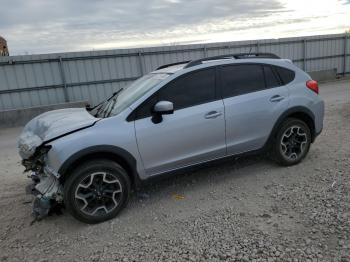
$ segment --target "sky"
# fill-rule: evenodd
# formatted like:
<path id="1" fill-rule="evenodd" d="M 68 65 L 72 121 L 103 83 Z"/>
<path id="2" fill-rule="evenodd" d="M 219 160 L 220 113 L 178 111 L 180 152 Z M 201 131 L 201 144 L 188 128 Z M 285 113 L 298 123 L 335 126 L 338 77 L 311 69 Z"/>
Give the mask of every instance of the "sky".
<path id="1" fill-rule="evenodd" d="M 32 54 L 98 50 L 166 45 L 173 45 L 259 39 L 278 38 L 311 35 L 341 33 L 350 28 L 350 0 L 0 0 L 0 35 L 7 39 L 10 53 L 12 55 Z"/>

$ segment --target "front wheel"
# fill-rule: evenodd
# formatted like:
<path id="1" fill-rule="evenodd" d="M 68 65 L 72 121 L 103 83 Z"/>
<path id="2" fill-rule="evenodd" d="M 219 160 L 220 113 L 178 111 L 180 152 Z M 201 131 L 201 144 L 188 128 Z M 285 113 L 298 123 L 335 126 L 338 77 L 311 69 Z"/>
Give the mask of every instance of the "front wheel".
<path id="1" fill-rule="evenodd" d="M 97 160 L 95 161 L 87 162 L 74 170 L 64 185 L 64 202 L 67 209 L 75 218 L 83 222 L 91 224 L 98 223 L 114 218 L 125 206 L 128 200 L 130 191 L 130 180 L 125 170 L 115 162 L 107 160 Z"/>
<path id="2" fill-rule="evenodd" d="M 281 126 L 275 138 L 272 148 L 272 155 L 274 160 L 278 163 L 285 166 L 289 166 L 297 164 L 304 159 L 309 150 L 311 143 L 311 134 L 310 129 L 305 122 L 298 119 L 288 118 Z"/>

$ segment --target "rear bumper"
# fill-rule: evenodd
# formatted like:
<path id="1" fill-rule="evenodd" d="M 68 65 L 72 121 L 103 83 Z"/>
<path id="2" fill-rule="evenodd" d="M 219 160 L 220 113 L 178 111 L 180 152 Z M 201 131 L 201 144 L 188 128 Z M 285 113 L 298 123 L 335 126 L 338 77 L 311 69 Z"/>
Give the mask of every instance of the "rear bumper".
<path id="1" fill-rule="evenodd" d="M 315 126 L 314 139 L 312 140 L 315 140 L 317 136 L 319 136 L 322 132 L 323 128 L 324 116 L 325 108 L 325 104 L 323 100 L 319 100 L 318 102 L 313 105 L 312 110 L 314 114 L 314 122 Z"/>
<path id="2" fill-rule="evenodd" d="M 323 129 L 322 129 L 317 132 L 315 132 L 313 139 L 312 143 L 313 142 L 314 142 L 318 136 L 322 133 Z"/>

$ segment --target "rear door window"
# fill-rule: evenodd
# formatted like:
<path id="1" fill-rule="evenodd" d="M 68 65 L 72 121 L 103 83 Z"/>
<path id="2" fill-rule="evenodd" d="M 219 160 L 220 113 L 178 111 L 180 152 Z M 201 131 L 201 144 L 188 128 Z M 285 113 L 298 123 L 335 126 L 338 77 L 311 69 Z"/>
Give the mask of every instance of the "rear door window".
<path id="1" fill-rule="evenodd" d="M 224 98 L 236 96 L 258 91 L 265 89 L 265 81 L 263 72 L 263 68 L 261 65 L 251 64 L 244 64 L 242 65 L 235 65 L 225 66 L 221 68 L 222 88 L 222 93 Z"/>

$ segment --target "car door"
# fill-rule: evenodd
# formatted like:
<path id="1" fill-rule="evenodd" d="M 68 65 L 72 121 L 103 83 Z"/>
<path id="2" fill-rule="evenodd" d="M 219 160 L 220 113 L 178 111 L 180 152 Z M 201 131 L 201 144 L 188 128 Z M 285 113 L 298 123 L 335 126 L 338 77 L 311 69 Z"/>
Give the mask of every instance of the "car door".
<path id="1" fill-rule="evenodd" d="M 267 140 L 274 125 L 278 118 L 288 107 L 288 89 L 282 83 L 273 67 L 269 65 L 257 64 L 246 64 L 222 66 L 220 70 L 222 93 L 225 108 L 227 153 L 230 155 L 237 154 L 262 148 Z"/>
<path id="2" fill-rule="evenodd" d="M 225 156 L 226 152 L 225 135 L 224 106 L 222 100 L 216 91 L 216 68 L 211 68 L 189 73 L 171 82 L 162 88 L 139 107 L 136 112 L 135 129 L 138 146 L 145 170 L 147 175 L 153 175 L 173 170 L 220 157 Z M 174 113 L 169 115 L 163 115 L 161 122 L 157 124 L 153 123 L 151 117 L 152 107 L 159 101 L 169 101 L 173 103 L 174 107 Z"/>

